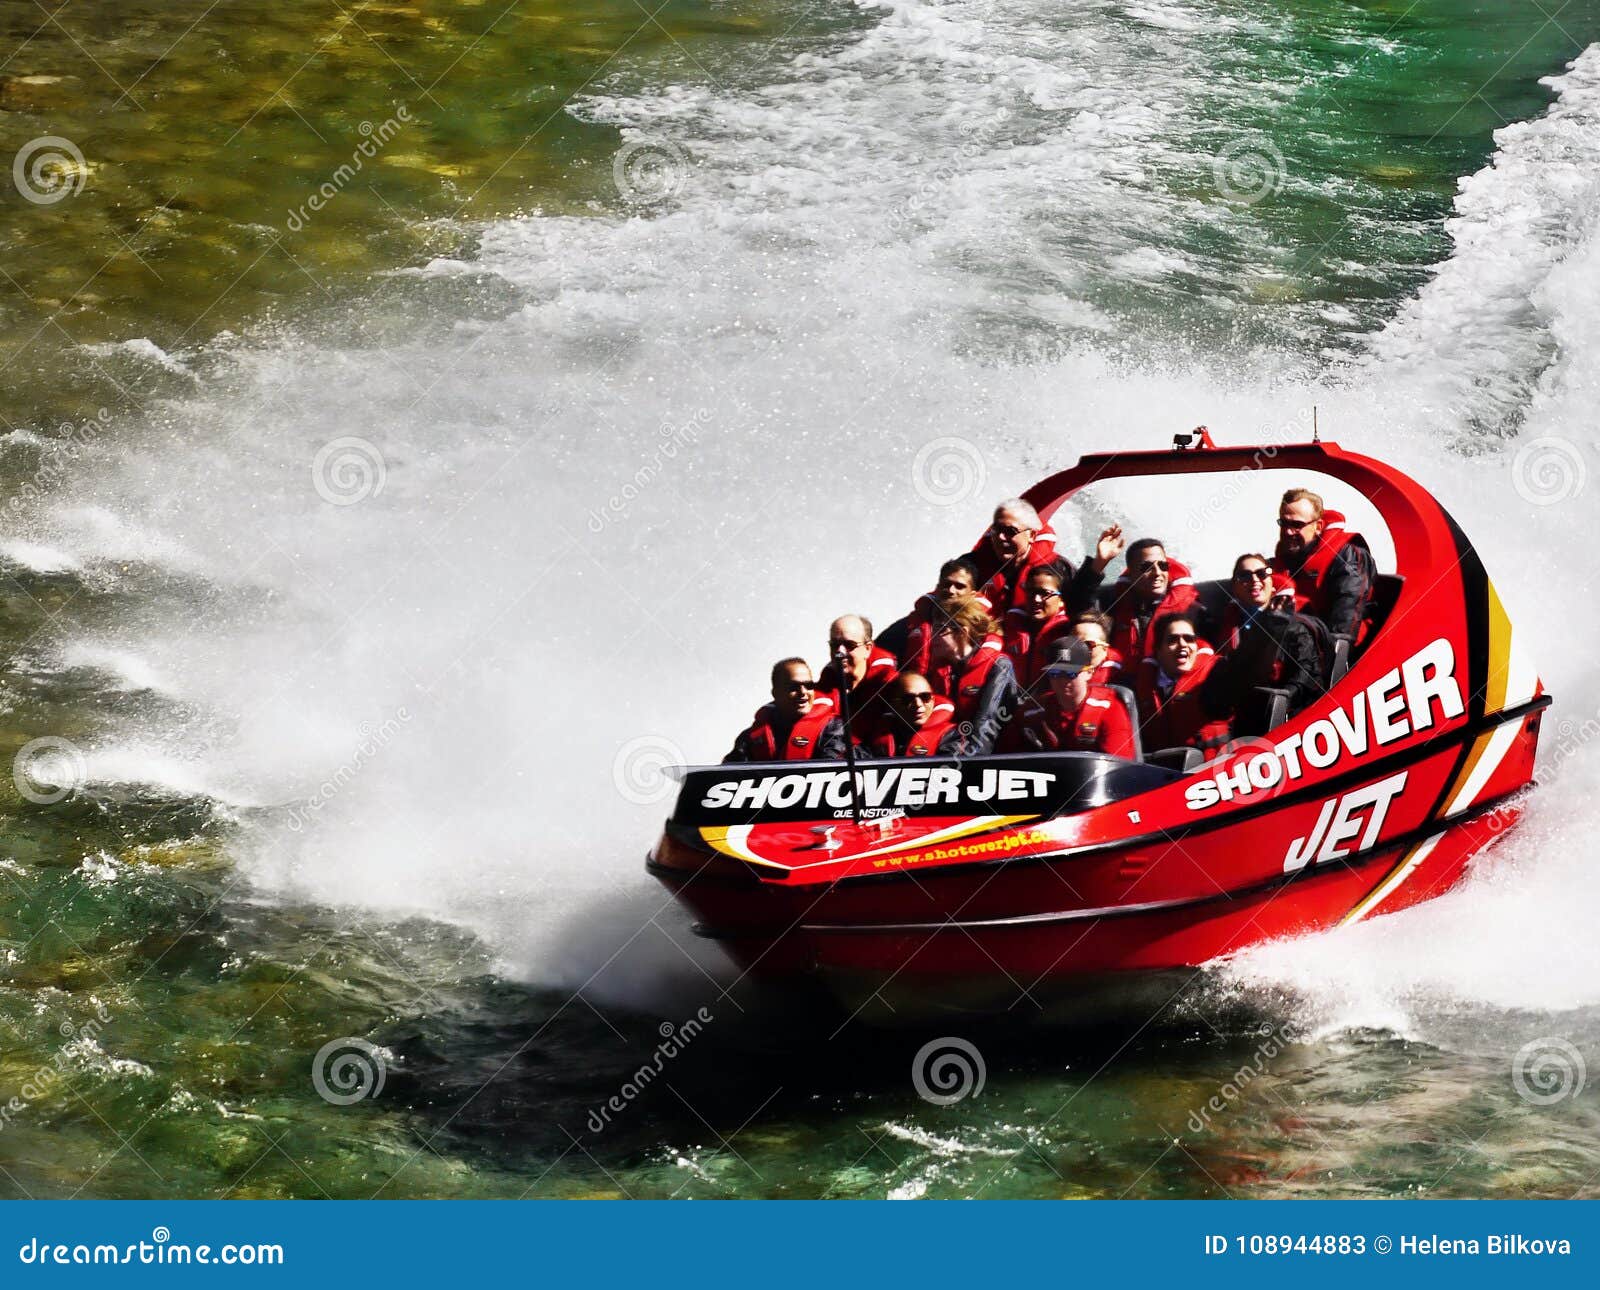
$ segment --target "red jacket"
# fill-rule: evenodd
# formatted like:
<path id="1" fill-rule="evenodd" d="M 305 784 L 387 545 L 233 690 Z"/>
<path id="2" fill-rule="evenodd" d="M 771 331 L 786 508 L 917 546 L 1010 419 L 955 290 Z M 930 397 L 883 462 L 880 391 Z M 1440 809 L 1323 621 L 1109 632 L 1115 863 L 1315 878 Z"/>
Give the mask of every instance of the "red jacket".
<path id="1" fill-rule="evenodd" d="M 937 693 L 950 699 L 954 703 L 956 724 L 973 721 L 978 713 L 979 699 L 995 661 L 1004 656 L 1003 641 L 999 634 L 990 634 L 962 663 L 937 667 L 927 674 L 931 687 Z"/>
<path id="2" fill-rule="evenodd" d="M 818 756 L 824 745 L 824 731 L 838 716 L 831 698 L 819 695 L 814 697 L 810 709 L 796 721 L 783 740 L 780 751 L 776 721 L 777 712 L 774 704 L 768 703 L 756 712 L 753 724 L 736 741 L 734 750 L 726 760 L 770 761 L 781 760 L 805 760 Z"/>
<path id="3" fill-rule="evenodd" d="M 1111 648 L 1102 663 L 1090 676 L 1091 683 L 1097 685 L 1130 685 L 1133 677 L 1125 675 L 1126 670 L 1124 658 L 1118 650 Z"/>
<path id="4" fill-rule="evenodd" d="M 1031 570 L 1042 565 L 1055 565 L 1057 561 L 1057 536 L 1047 524 L 1033 535 L 1029 551 L 1020 563 L 1002 566 L 994 552 L 987 532 L 980 538 L 972 553 L 978 560 L 981 575 L 985 580 L 980 589 L 992 606 L 994 612 L 1003 615 L 1008 609 L 1025 607 L 1025 579 Z"/>
<path id="5" fill-rule="evenodd" d="M 938 704 L 922 726 L 914 731 L 892 728 L 896 723 L 887 723 L 873 739 L 869 750 L 873 756 L 888 758 L 899 757 L 925 757 L 939 755 L 954 755 L 959 749 L 960 736 L 958 728 L 952 721 L 952 711 L 947 704 Z"/>
<path id="6" fill-rule="evenodd" d="M 1005 653 L 1012 660 L 1019 684 L 1026 690 L 1032 690 L 1049 658 L 1052 645 L 1070 636 L 1072 626 L 1071 615 L 1065 611 L 1058 613 L 1039 626 L 1026 610 L 1012 609 L 1006 614 L 1003 624 Z"/>
<path id="7" fill-rule="evenodd" d="M 1123 659 L 1142 659 L 1154 653 L 1153 625 L 1156 620 L 1168 614 L 1190 612 L 1200 598 L 1191 572 L 1180 561 L 1169 559 L 1169 583 L 1167 592 L 1153 612 L 1145 612 L 1135 601 L 1133 593 L 1133 579 L 1125 572 L 1114 585 L 1114 598 L 1110 613 L 1114 620 L 1110 643 Z"/>
<path id="8" fill-rule="evenodd" d="M 1215 653 L 1205 652 L 1199 656 L 1193 669 L 1179 677 L 1165 696 L 1157 684 L 1160 668 L 1155 658 L 1144 658 L 1135 689 L 1142 720 L 1141 732 L 1146 753 L 1187 745 L 1208 749 L 1224 744 L 1230 736 L 1230 721 L 1226 718 L 1213 718 L 1207 715 L 1201 704 L 1200 688 L 1219 660 Z"/>
<path id="9" fill-rule="evenodd" d="M 900 671 L 910 670 L 926 675 L 931 667 L 930 652 L 934 629 L 933 624 L 941 608 L 931 592 L 919 597 L 908 617 L 907 631 L 898 662 Z M 972 599 L 989 613 L 993 607 L 987 597 L 979 593 Z"/>
<path id="10" fill-rule="evenodd" d="M 1039 746 L 1050 750 L 1091 751 L 1130 759 L 1134 754 L 1133 727 L 1126 707 L 1116 695 L 1102 686 L 1091 684 L 1083 704 L 1073 713 L 1067 714 L 1060 708 L 1053 691 L 1046 695 L 1040 708 L 1029 714 L 1025 731 L 1035 737 Z"/>
<path id="11" fill-rule="evenodd" d="M 1280 539 L 1270 564 L 1273 570 L 1290 573 L 1295 583 L 1295 607 L 1298 612 L 1315 616 L 1327 623 L 1332 619 L 1333 594 L 1328 575 L 1337 557 L 1346 547 L 1357 545 L 1364 550 L 1367 545 L 1363 536 L 1346 528 L 1346 517 L 1338 511 L 1325 510 L 1322 517 L 1324 524 L 1323 531 L 1295 568 Z M 1356 632 L 1356 644 L 1360 643 L 1367 635 L 1368 623 L 1363 610 Z"/>
<path id="12" fill-rule="evenodd" d="M 849 700 L 851 717 L 848 733 L 859 743 L 865 743 L 874 735 L 887 710 L 886 690 L 899 674 L 894 654 L 874 644 L 870 651 L 865 676 L 850 692 Z M 843 716 L 844 706 L 839 695 L 840 673 L 836 663 L 830 661 L 818 678 L 818 698 L 825 697 L 833 704 L 837 714 Z"/>

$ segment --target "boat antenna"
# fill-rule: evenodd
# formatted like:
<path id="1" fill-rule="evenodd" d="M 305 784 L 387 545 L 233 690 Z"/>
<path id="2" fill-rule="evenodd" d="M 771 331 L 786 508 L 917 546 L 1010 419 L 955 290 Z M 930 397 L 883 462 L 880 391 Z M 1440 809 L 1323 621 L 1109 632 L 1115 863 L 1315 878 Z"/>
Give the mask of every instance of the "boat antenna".
<path id="1" fill-rule="evenodd" d="M 848 773 L 853 823 L 859 828 L 862 824 L 860 790 L 856 768 L 855 744 L 852 732 L 852 705 L 850 697 L 853 682 L 847 669 L 848 650 L 841 645 L 835 652 L 834 661 L 839 673 L 840 682 L 839 689 L 841 712 L 845 734 L 845 749 Z"/>
<path id="2" fill-rule="evenodd" d="M 1313 444 L 1320 444 L 1320 433 L 1318 423 L 1318 410 L 1317 405 L 1313 404 Z"/>

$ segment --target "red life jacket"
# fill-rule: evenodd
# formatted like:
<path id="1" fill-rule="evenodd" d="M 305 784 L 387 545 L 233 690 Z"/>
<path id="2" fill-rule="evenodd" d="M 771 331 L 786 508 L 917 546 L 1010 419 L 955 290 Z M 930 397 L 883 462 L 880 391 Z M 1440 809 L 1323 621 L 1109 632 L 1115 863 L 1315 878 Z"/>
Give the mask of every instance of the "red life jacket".
<path id="1" fill-rule="evenodd" d="M 751 761 L 804 760 L 815 756 L 825 728 L 837 715 L 832 698 L 815 694 L 809 710 L 797 720 L 784 739 L 779 753 L 776 722 L 777 712 L 774 703 L 766 704 L 756 712 L 754 722 L 747 733 L 747 745 Z"/>
<path id="2" fill-rule="evenodd" d="M 941 608 L 931 591 L 919 597 L 908 617 L 907 633 L 899 660 L 899 671 L 911 670 L 926 675 L 931 667 L 931 647 L 934 630 L 933 623 Z M 992 612 L 992 606 L 988 598 L 980 593 L 975 593 L 973 600 L 987 612 Z"/>
<path id="3" fill-rule="evenodd" d="M 1124 676 L 1125 669 L 1123 656 L 1117 649 L 1109 648 L 1103 663 L 1089 676 L 1092 685 L 1130 684 L 1132 679 Z"/>
<path id="4" fill-rule="evenodd" d="M 913 732 L 883 728 L 871 742 L 871 751 L 876 757 L 925 757 L 937 755 L 940 742 L 953 727 L 949 705 L 937 705 L 923 726 Z"/>
<path id="5" fill-rule="evenodd" d="M 1025 606 L 1024 590 L 1028 572 L 1041 565 L 1053 565 L 1057 559 L 1057 536 L 1047 523 L 1033 536 L 1028 553 L 1019 564 L 1001 566 L 994 552 L 987 531 L 979 540 L 972 552 L 978 559 L 981 574 L 986 578 L 979 590 L 990 603 L 994 612 L 1003 614 L 1010 609 Z"/>
<path id="6" fill-rule="evenodd" d="M 1297 570 L 1293 565 L 1280 537 L 1271 566 L 1274 570 L 1288 573 L 1293 579 L 1295 587 L 1295 607 L 1298 612 L 1315 616 L 1326 622 L 1333 602 L 1326 577 L 1338 554 L 1353 543 L 1366 551 L 1367 544 L 1363 536 L 1346 528 L 1346 517 L 1340 512 L 1325 509 L 1322 516 L 1324 528 L 1314 545 L 1306 552 Z M 1358 624 L 1356 644 L 1366 637 L 1368 624 L 1363 606 L 1363 616 Z"/>
<path id="7" fill-rule="evenodd" d="M 1072 628 L 1071 615 L 1064 611 L 1057 613 L 1041 625 L 1037 623 L 1025 609 L 1011 609 L 1004 618 L 1004 653 L 1011 658 L 1020 685 L 1026 690 L 1033 688 L 1049 658 L 1051 649 L 1055 643 L 1069 636 Z"/>
<path id="8" fill-rule="evenodd" d="M 956 723 L 971 721 L 977 712 L 978 701 L 993 665 L 1004 654 L 1003 639 L 999 634 L 991 633 L 964 661 L 958 664 L 935 668 L 928 678 L 935 692 L 948 698 L 954 703 Z"/>
<path id="9" fill-rule="evenodd" d="M 1142 732 L 1145 749 L 1152 751 L 1188 745 L 1204 749 L 1220 746 L 1230 738 L 1230 720 L 1209 718 L 1201 708 L 1199 689 L 1219 658 L 1208 650 L 1201 653 L 1193 670 L 1177 678 L 1176 682 L 1164 697 L 1156 682 L 1161 668 L 1153 657 L 1146 657 L 1141 665 L 1136 692 L 1142 719 Z"/>
<path id="10" fill-rule="evenodd" d="M 1067 714 L 1060 708 L 1053 691 L 1046 695 L 1040 709 L 1030 717 L 1029 728 L 1037 732 L 1043 745 L 1049 749 L 1101 752 L 1108 755 L 1132 758 L 1134 750 L 1132 724 L 1125 706 L 1115 694 L 1101 686 L 1091 683 L 1083 704 L 1072 714 Z"/>
<path id="11" fill-rule="evenodd" d="M 862 680 L 852 688 L 849 697 L 851 719 L 847 733 L 859 742 L 864 742 L 873 735 L 886 710 L 885 690 L 899 673 L 894 654 L 874 644 L 870 651 L 865 674 Z M 840 673 L 837 664 L 830 661 L 818 678 L 818 697 L 827 697 L 841 717 L 845 706 L 839 697 Z"/>
<path id="12" fill-rule="evenodd" d="M 1139 609 L 1134 600 L 1133 589 L 1134 581 L 1125 571 L 1114 585 L 1113 605 L 1110 611 L 1113 621 L 1110 645 L 1125 659 L 1141 659 L 1154 654 L 1153 626 L 1156 620 L 1168 614 L 1189 612 L 1199 600 L 1199 593 L 1191 572 L 1183 563 L 1169 557 L 1169 583 L 1167 592 L 1154 611 L 1141 621 Z"/>

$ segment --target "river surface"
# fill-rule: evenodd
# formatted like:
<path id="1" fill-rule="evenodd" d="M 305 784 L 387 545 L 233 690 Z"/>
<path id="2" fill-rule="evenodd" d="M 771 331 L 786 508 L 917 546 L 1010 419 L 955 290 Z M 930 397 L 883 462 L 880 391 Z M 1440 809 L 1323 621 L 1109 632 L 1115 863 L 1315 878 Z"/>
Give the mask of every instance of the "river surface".
<path id="1" fill-rule="evenodd" d="M 673 0 L 375 3 L 52 0 L 0 9 L 0 639 L 0 812 L 0 1194 L 11 1196 L 1591 1196 L 1600 1191 L 1600 895 L 1589 871 L 1600 802 L 1592 535 L 1600 342 L 1600 0 L 1544 7 L 1501 0 Z M 761 699 L 770 658 L 820 649 L 827 619 L 846 608 L 892 620 L 985 522 L 987 505 L 1095 449 L 1157 446 L 1202 421 L 1224 442 L 1306 438 L 1313 407 L 1325 436 L 1390 459 L 1431 486 L 1475 539 L 1556 700 L 1527 819 L 1445 899 L 1322 938 L 1271 946 L 1195 974 L 1160 1012 L 1085 1026 L 865 1031 L 808 1002 L 745 987 L 641 870 L 667 794 L 663 762 L 715 760 Z M 1208 570 L 1264 537 L 1260 510 L 1126 490 L 1104 504 Z M 925 1043 L 970 1044 L 966 1096 L 946 1105 L 919 1095 L 912 1064 Z M 1062 517 L 1072 554 L 1100 519 L 1088 509 Z"/>

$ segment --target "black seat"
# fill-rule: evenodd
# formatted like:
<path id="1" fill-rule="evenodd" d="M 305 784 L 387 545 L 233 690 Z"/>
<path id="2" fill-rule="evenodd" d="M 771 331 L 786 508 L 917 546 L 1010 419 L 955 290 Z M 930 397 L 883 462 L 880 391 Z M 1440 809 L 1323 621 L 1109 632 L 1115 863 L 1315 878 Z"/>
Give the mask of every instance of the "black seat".
<path id="1" fill-rule="evenodd" d="M 1204 754 L 1200 749 L 1189 746 L 1162 749 L 1151 753 L 1144 759 L 1147 763 L 1186 774 L 1198 769 L 1204 763 Z"/>
<path id="2" fill-rule="evenodd" d="M 1372 594 L 1367 613 L 1368 626 L 1367 639 L 1369 640 L 1383 627 L 1395 607 L 1404 584 L 1404 575 L 1390 574 L 1376 574 L 1373 579 Z"/>
<path id="3" fill-rule="evenodd" d="M 1348 671 L 1351 659 L 1352 642 L 1350 637 L 1342 634 L 1335 634 L 1331 636 L 1332 648 L 1326 681 L 1329 687 L 1341 680 Z"/>

